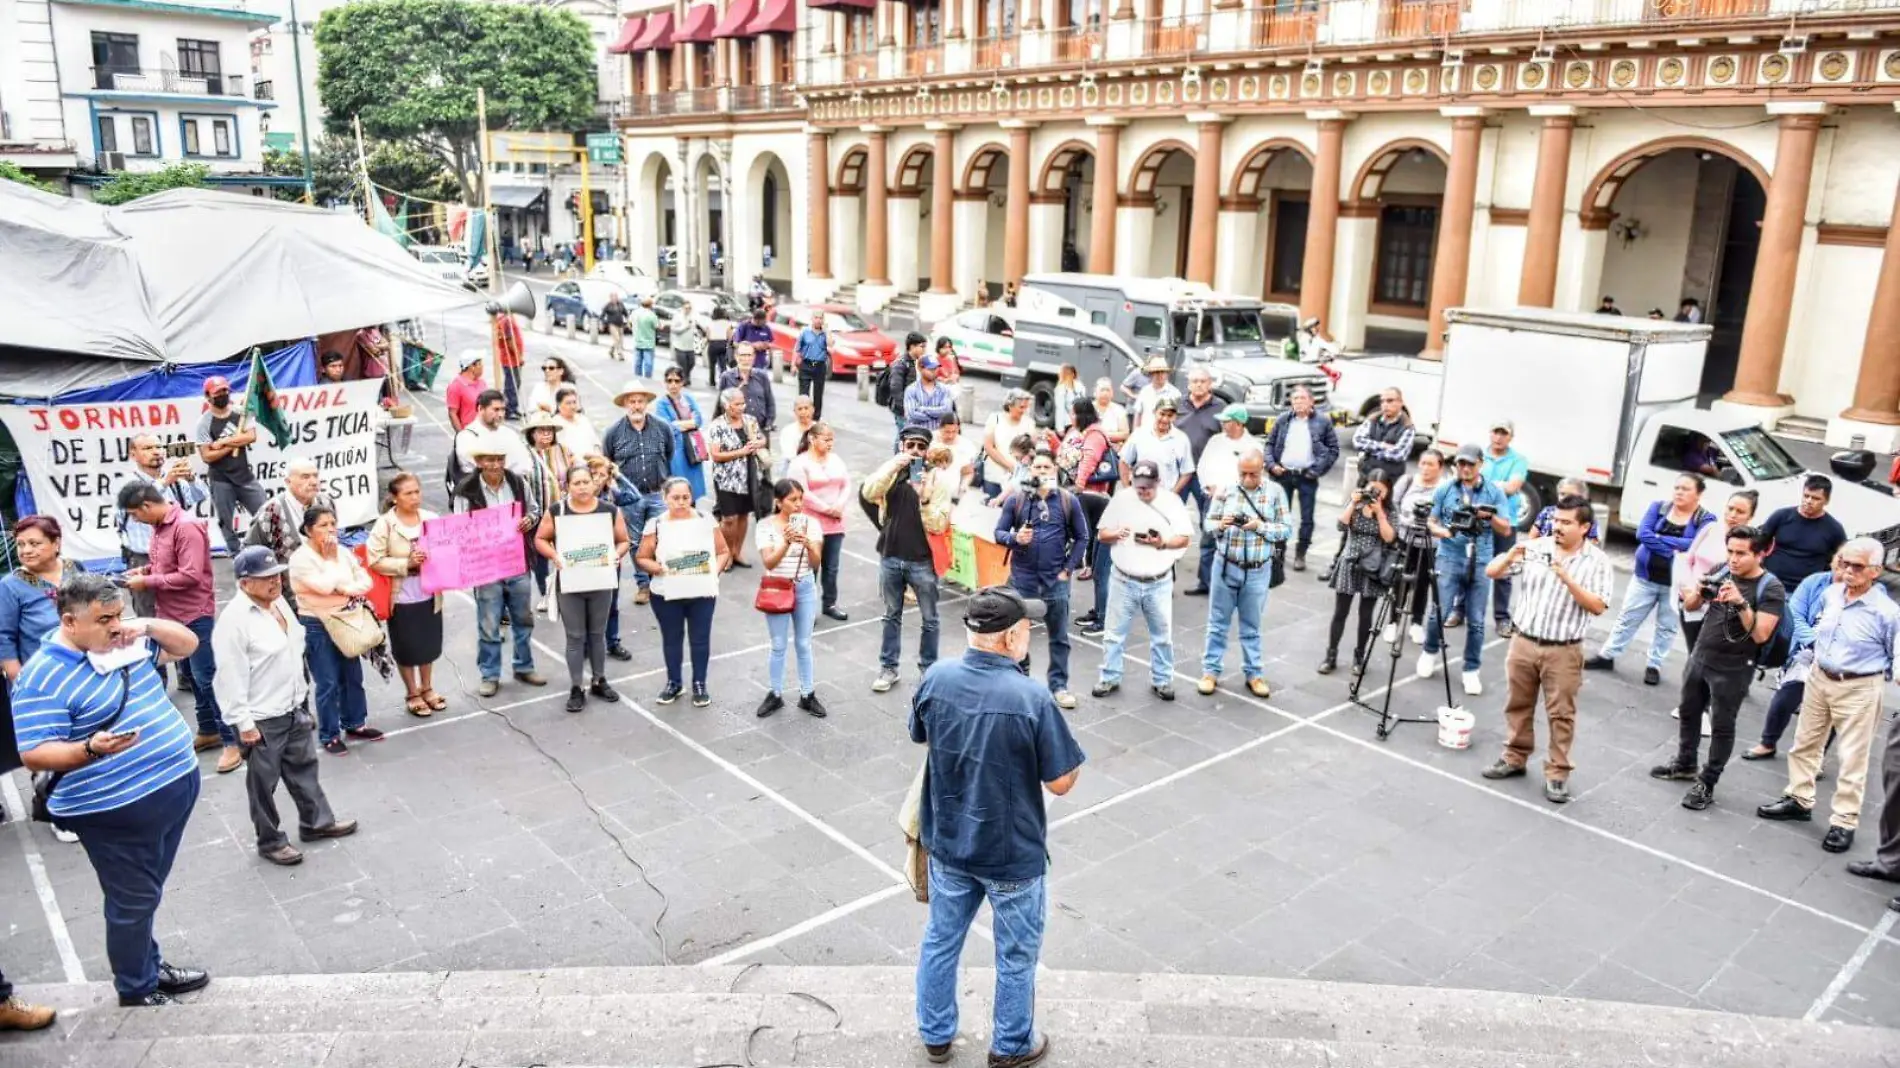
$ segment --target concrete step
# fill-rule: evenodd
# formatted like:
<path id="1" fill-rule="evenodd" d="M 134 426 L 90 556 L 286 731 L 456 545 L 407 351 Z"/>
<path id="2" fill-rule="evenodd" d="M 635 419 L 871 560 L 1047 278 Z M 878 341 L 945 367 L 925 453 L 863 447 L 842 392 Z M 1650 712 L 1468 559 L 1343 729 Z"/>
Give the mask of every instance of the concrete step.
<path id="1" fill-rule="evenodd" d="M 433 972 L 225 978 L 169 1009 L 121 1010 L 105 984 L 22 988 L 24 998 L 60 1007 L 60 1020 L 48 1034 L 0 1036 L 0 1063 L 12 1068 L 241 1064 L 253 1068 L 431 1068 L 470 1064 L 666 1066 L 799 1064 L 868 1068 L 920 1063 L 909 968 L 745 968 L 600 968 L 521 972 Z M 1900 1031 L 1514 994 L 1219 976 L 1046 972 L 1037 990 L 1038 1023 L 1053 1039 L 1052 1066 L 1275 1066 L 1279 1068 L 1541 1068 L 1643 1065 L 1653 1068 L 1900 1068 Z M 962 1021 L 956 1063 L 979 1064 L 987 1046 L 991 974 L 971 971 L 961 981 Z"/>
<path id="2" fill-rule="evenodd" d="M 1820 443 L 1824 440 L 1827 426 L 1826 420 L 1809 417 L 1791 416 L 1782 417 L 1775 426 L 1775 434 L 1807 442 Z"/>

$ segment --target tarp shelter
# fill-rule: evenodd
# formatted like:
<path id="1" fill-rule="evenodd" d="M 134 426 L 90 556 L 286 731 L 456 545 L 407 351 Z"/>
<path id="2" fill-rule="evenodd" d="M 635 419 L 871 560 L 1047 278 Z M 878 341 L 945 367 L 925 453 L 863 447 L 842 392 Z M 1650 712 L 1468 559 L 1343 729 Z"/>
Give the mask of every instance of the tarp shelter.
<path id="1" fill-rule="evenodd" d="M 481 303 L 485 297 L 438 278 L 391 241 L 348 214 L 212 190 L 176 189 L 109 208 L 46 194 L 14 182 L 0 181 L 0 349 L 12 350 L 0 364 L 0 395 L 45 397 L 125 378 L 157 363 L 198 364 L 231 360 L 256 345 L 303 338 Z"/>

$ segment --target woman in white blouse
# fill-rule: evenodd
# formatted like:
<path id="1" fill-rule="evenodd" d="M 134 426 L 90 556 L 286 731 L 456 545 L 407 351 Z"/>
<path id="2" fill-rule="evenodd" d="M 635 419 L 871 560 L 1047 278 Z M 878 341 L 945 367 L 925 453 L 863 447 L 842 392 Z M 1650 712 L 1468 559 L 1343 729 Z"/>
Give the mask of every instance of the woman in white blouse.
<path id="1" fill-rule="evenodd" d="M 557 409 L 554 418 L 560 425 L 556 439 L 576 457 L 583 457 L 600 454 L 601 445 L 600 438 L 589 418 L 580 409 L 578 392 L 572 387 L 564 386 L 557 391 L 556 398 Z"/>
<path id="2" fill-rule="evenodd" d="M 344 737 L 365 741 L 381 740 L 383 732 L 367 725 L 367 704 L 360 658 L 344 657 L 330 636 L 323 620 L 371 591 L 371 578 L 352 552 L 339 546 L 337 517 L 333 509 L 319 504 L 306 509 L 300 529 L 304 541 L 289 557 L 289 577 L 296 596 L 297 612 L 306 632 L 306 657 L 313 683 L 312 703 L 317 714 L 319 737 L 325 750 L 337 756 L 348 752 Z"/>

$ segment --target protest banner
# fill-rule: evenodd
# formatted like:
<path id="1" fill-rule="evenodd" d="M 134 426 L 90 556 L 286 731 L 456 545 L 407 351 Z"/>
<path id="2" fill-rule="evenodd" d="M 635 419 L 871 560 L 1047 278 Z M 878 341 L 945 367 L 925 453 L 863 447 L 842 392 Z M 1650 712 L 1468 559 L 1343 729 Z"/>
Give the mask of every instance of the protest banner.
<path id="1" fill-rule="evenodd" d="M 424 591 L 431 594 L 451 590 L 464 590 L 520 575 L 527 571 L 523 538 L 519 529 L 522 514 L 520 502 L 512 502 L 505 508 L 494 507 L 424 521 L 421 545 L 427 555 L 420 578 Z"/>
<path id="2" fill-rule="evenodd" d="M 718 596 L 717 576 L 714 572 L 714 523 L 703 515 L 686 519 L 663 518 L 658 522 L 656 538 L 656 557 L 667 571 L 654 579 L 653 590 L 670 600 Z"/>
<path id="3" fill-rule="evenodd" d="M 116 494 L 135 468 L 130 443 L 148 433 L 168 445 L 192 442 L 205 407 L 200 382 L 182 378 L 172 388 L 198 388 L 198 392 L 149 397 L 0 405 L 0 419 L 20 450 L 35 512 L 57 518 L 63 530 L 65 556 L 87 562 L 119 559 Z M 381 379 L 278 389 L 279 407 L 290 424 L 291 438 L 286 449 L 275 448 L 266 434 L 248 451 L 253 470 L 268 494 L 281 489 L 289 461 L 300 458 L 315 462 L 321 474 L 323 491 L 336 503 L 341 526 L 360 526 L 373 520 L 378 509 L 373 419 L 382 385 Z M 210 526 L 214 549 L 225 545 L 209 499 L 191 512 Z M 191 465 L 203 480 L 205 467 L 193 455 Z"/>
<path id="4" fill-rule="evenodd" d="M 614 589 L 618 585 L 618 574 L 614 557 L 614 514 L 604 509 L 598 513 L 557 516 L 554 521 L 555 548 L 562 565 L 559 573 L 558 588 L 562 594 Z"/>

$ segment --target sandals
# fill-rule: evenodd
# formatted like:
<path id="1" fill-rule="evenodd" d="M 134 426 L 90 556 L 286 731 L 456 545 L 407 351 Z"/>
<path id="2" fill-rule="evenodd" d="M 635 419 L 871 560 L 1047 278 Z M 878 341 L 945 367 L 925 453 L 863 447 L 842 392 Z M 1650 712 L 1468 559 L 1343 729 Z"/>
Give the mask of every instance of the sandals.
<path id="1" fill-rule="evenodd" d="M 445 709 L 448 705 L 448 701 L 432 688 L 420 692 L 419 696 L 423 698 L 431 710 L 439 711 Z"/>
<path id="2" fill-rule="evenodd" d="M 410 715 L 420 718 L 425 718 L 432 715 L 431 709 L 425 697 L 419 694 L 411 694 L 406 699 L 406 709 Z"/>

